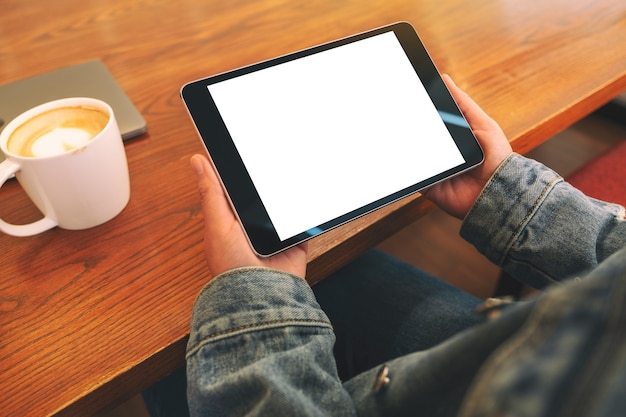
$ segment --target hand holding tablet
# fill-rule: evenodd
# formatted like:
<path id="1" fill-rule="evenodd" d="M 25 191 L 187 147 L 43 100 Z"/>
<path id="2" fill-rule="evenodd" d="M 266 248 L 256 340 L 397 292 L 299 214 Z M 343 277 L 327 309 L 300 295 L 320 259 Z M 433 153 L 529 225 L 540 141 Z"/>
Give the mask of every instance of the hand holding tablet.
<path id="1" fill-rule="evenodd" d="M 484 154 L 414 30 L 407 23 L 399 23 L 296 53 L 190 83 L 183 87 L 182 96 L 223 184 L 234 210 L 254 250 L 262 256 L 270 255 L 466 170 L 480 163 Z"/>
<path id="2" fill-rule="evenodd" d="M 484 159 L 483 163 L 459 176 L 455 176 L 434 185 L 423 191 L 426 196 L 441 209 L 459 219 L 464 219 L 472 207 L 488 181 L 501 164 L 513 151 L 508 139 L 497 122 L 493 119 L 466 93 L 458 87 L 448 75 L 443 75 L 444 81 L 455 99 L 459 107 L 470 124 L 484 152 Z"/>
<path id="3" fill-rule="evenodd" d="M 205 243 L 204 248 L 209 270 L 213 277 L 230 270 L 245 267 L 266 267 L 290 273 L 303 278 L 305 277 L 307 262 L 307 243 L 296 246 L 270 257 L 258 257 L 250 246 L 245 234 L 233 211 L 213 168 L 204 155 L 194 155 L 190 161 L 197 178 L 204 216 Z"/>

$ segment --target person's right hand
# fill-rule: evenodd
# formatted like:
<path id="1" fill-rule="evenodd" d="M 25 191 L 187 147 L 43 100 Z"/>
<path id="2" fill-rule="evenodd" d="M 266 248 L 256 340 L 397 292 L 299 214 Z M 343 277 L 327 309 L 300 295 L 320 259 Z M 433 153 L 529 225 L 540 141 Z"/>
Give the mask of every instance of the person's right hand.
<path id="1" fill-rule="evenodd" d="M 448 75 L 443 75 L 444 80 L 462 112 L 470 125 L 484 152 L 485 158 L 482 164 L 463 174 L 441 182 L 428 188 L 422 193 L 444 211 L 460 219 L 465 217 L 489 179 L 502 162 L 512 153 L 512 149 L 500 126 L 479 107 L 469 96 L 456 85 Z"/>
<path id="2" fill-rule="evenodd" d="M 205 155 L 194 155 L 191 159 L 191 166 L 196 174 L 204 217 L 205 245 L 205 252 L 208 266 L 213 277 L 234 268 L 256 266 L 276 269 L 296 275 L 302 278 L 305 277 L 307 263 L 307 242 L 267 258 L 258 257 L 253 251 L 238 220 L 232 210 L 215 171 Z"/>

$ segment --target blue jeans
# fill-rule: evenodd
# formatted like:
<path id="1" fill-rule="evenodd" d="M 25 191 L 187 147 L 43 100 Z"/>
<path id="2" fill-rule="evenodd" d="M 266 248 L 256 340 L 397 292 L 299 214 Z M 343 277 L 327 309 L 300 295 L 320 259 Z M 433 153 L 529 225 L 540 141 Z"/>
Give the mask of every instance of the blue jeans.
<path id="1" fill-rule="evenodd" d="M 377 365 L 406 354 L 426 349 L 483 320 L 473 312 L 481 300 L 415 267 L 377 250 L 372 250 L 328 277 L 313 287 L 317 301 L 332 322 L 337 339 L 334 350 L 340 378 L 344 381 Z M 185 394 L 186 380 L 184 367 L 145 391 L 142 396 L 152 417 L 189 416 Z"/>
<path id="2" fill-rule="evenodd" d="M 340 378 L 344 381 L 379 364 L 410 353 L 430 348 L 480 321 L 474 310 L 481 300 L 415 267 L 379 251 L 371 251 L 313 287 L 317 301 L 332 322 L 337 339 L 334 351 Z"/>

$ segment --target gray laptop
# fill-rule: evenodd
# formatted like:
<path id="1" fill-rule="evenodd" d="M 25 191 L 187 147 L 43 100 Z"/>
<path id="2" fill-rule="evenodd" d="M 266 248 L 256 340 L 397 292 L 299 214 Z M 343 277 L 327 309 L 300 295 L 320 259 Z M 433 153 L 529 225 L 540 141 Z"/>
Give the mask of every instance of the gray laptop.
<path id="1" fill-rule="evenodd" d="M 14 118 L 28 109 L 51 100 L 69 97 L 91 97 L 100 99 L 108 103 L 113 109 L 124 140 L 138 136 L 146 131 L 146 123 L 142 116 L 102 62 L 95 60 L 71 66 L 0 86 L 0 130 Z M 0 150 L 0 161 L 4 160 L 4 156 Z"/>

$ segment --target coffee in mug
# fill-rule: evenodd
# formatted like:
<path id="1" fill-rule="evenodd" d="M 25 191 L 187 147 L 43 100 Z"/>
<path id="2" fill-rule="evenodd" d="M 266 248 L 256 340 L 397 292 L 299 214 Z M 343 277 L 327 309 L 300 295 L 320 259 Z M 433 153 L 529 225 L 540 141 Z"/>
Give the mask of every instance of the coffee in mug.
<path id="1" fill-rule="evenodd" d="M 7 148 L 9 152 L 25 157 L 43 157 L 57 155 L 83 146 L 101 132 L 109 121 L 109 114 L 98 107 L 77 106 L 56 108 L 36 115 L 19 126 L 13 131 L 7 142 Z"/>
<path id="2" fill-rule="evenodd" d="M 30 224 L 22 225 L 10 224 L 0 219 L 0 231 L 15 236 L 27 236 L 37 234 L 56 226 L 72 230 L 87 229 L 109 221 L 120 213 L 128 203 L 130 196 L 130 186 L 127 161 L 121 135 L 112 109 L 106 102 L 90 98 L 67 98 L 46 103 L 27 111 L 10 122 L 0 134 L 0 148 L 7 158 L 0 165 L 0 188 L 13 174 L 28 195 L 43 214 L 43 219 Z"/>

